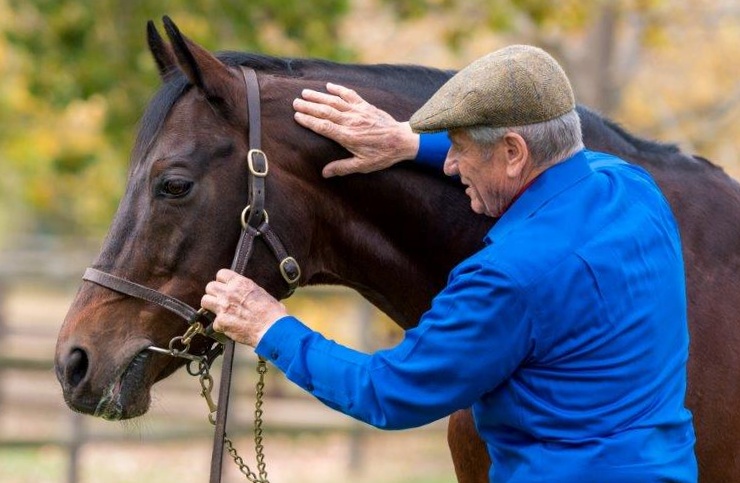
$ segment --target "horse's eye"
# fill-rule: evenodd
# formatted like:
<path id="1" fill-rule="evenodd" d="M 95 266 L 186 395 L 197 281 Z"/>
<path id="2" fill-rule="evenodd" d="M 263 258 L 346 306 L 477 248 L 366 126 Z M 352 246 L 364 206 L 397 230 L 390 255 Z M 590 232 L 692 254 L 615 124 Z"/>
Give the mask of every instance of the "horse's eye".
<path id="1" fill-rule="evenodd" d="M 189 193 L 193 185 L 192 181 L 182 178 L 173 177 L 164 179 L 160 182 L 156 192 L 163 197 L 172 198 L 178 198 L 183 197 Z"/>

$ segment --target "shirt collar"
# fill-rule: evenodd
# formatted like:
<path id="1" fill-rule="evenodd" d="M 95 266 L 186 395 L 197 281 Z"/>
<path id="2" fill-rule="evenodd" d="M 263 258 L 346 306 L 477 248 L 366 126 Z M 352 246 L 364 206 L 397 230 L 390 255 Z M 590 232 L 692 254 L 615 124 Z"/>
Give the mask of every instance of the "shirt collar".
<path id="1" fill-rule="evenodd" d="M 484 240 L 487 245 L 501 239 L 520 223 L 528 218 L 548 201 L 593 172 L 589 165 L 585 150 L 581 150 L 569 158 L 552 166 L 541 173 L 531 183 L 513 202 L 489 231 Z"/>

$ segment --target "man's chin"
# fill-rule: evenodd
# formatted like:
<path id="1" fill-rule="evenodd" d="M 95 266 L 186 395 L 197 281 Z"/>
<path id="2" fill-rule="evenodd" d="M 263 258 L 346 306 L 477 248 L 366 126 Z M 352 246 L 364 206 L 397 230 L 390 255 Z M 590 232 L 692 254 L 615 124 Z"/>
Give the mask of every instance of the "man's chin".
<path id="1" fill-rule="evenodd" d="M 487 213 L 486 207 L 479 201 L 471 198 L 471 202 L 470 204 L 472 211 L 476 213 L 477 214 L 482 215 L 480 214 L 486 215 Z"/>
<path id="2" fill-rule="evenodd" d="M 472 211 L 479 215 L 483 215 L 494 218 L 499 218 L 503 213 L 495 213 L 489 209 L 484 205 L 471 201 L 471 207 Z"/>

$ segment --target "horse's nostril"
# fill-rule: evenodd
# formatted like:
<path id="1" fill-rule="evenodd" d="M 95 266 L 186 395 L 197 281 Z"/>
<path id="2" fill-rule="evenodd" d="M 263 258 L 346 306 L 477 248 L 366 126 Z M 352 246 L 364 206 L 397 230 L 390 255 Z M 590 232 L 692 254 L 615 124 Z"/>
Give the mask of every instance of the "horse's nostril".
<path id="1" fill-rule="evenodd" d="M 72 388 L 76 387 L 86 376 L 89 364 L 88 361 L 88 357 L 85 351 L 79 348 L 75 348 L 71 352 L 67 360 L 65 371 L 65 378 L 68 385 Z"/>

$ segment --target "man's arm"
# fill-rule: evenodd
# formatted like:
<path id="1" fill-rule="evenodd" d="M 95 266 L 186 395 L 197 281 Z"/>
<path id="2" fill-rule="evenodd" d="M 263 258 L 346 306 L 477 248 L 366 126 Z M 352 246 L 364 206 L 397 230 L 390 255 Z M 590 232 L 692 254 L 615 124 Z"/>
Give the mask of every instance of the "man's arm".
<path id="1" fill-rule="evenodd" d="M 368 103 L 353 90 L 339 85 L 327 83 L 327 94 L 308 89 L 302 91 L 302 98 L 294 99 L 295 120 L 301 125 L 339 143 L 352 153 L 354 157 L 334 161 L 326 165 L 323 171 L 325 177 L 358 173 L 366 173 L 387 168 L 401 161 L 415 159 L 421 163 L 441 168 L 450 145 L 445 133 L 420 136 L 412 132 L 408 122 L 398 122 L 386 112 Z"/>
<path id="2" fill-rule="evenodd" d="M 269 329 L 256 347 L 256 352 L 276 365 L 289 379 L 309 392 L 330 407 L 374 426 L 387 429 L 402 429 L 423 425 L 471 405 L 483 394 L 493 389 L 516 369 L 534 344 L 532 322 L 521 294 L 512 280 L 496 270 L 472 266 L 452 277 L 452 281 L 434 300 L 430 309 L 422 318 L 418 326 L 405 332 L 404 338 L 397 346 L 371 354 L 365 354 L 328 340 L 291 317 L 283 317 Z"/>
<path id="3" fill-rule="evenodd" d="M 446 288 L 436 297 L 416 328 L 406 331 L 403 339 L 397 346 L 371 354 L 364 354 L 326 339 L 287 314 L 285 307 L 250 280 L 229 270 L 220 270 L 216 280 L 209 283 L 201 302 L 203 307 L 215 313 L 214 329 L 241 343 L 255 347 L 257 353 L 272 362 L 292 381 L 308 391 L 327 405 L 353 417 L 378 427 L 399 429 L 423 425 L 470 405 L 484 393 L 491 390 L 512 373 L 534 345 L 532 320 L 521 292 L 513 278 L 488 264 L 467 261 L 455 269 Z"/>

